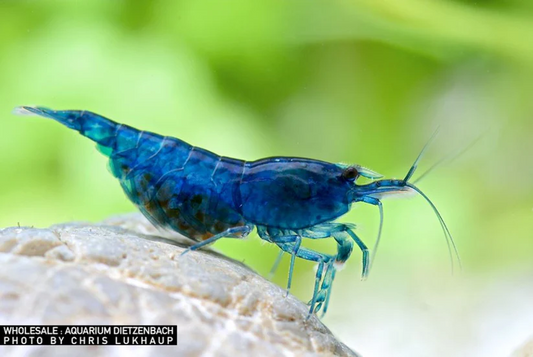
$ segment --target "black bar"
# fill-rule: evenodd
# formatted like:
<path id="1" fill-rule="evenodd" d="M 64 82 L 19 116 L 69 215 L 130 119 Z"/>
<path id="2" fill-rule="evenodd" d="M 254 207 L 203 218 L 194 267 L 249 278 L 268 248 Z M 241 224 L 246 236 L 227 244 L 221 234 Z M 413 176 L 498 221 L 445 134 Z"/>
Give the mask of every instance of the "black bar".
<path id="1" fill-rule="evenodd" d="M 0 345 L 177 345 L 177 325 L 0 325 Z"/>

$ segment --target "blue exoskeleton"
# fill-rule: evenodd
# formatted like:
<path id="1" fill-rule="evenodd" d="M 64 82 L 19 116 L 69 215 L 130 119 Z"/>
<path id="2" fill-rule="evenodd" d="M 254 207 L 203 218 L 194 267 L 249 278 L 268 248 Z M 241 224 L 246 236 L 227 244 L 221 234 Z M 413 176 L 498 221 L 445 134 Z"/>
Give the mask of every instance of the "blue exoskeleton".
<path id="1" fill-rule="evenodd" d="M 379 241 L 383 219 L 382 197 L 399 192 L 417 192 L 427 200 L 437 215 L 447 238 L 456 249 L 447 227 L 433 204 L 428 197 L 409 181 L 417 166 L 421 153 L 404 179 L 380 179 L 381 175 L 358 165 L 345 165 L 304 158 L 286 157 L 273 157 L 250 162 L 221 156 L 178 139 L 138 130 L 126 125 L 117 123 L 91 112 L 74 110 L 56 111 L 41 107 L 18 107 L 17 113 L 34 114 L 53 119 L 95 141 L 100 151 L 110 158 L 110 171 L 119 181 L 127 196 L 154 225 L 176 231 L 198 242 L 187 250 L 195 250 L 224 237 L 239 238 L 247 236 L 255 227 L 259 236 L 266 241 L 277 245 L 282 250 L 275 267 L 284 252 L 291 255 L 287 292 L 289 291 L 296 257 L 316 262 L 318 266 L 309 314 L 320 311 L 326 312 L 336 271 L 346 262 L 356 244 L 362 252 L 362 277 L 368 276 L 372 260 L 367 247 L 355 233 L 353 225 L 334 221 L 349 211 L 353 203 L 362 202 L 378 206 L 380 214 L 380 225 L 376 247 Z M 333 238 L 337 244 L 337 255 L 328 255 L 301 246 L 302 238 L 317 239 Z M 366 184 L 356 184 L 360 176 L 373 180 Z"/>

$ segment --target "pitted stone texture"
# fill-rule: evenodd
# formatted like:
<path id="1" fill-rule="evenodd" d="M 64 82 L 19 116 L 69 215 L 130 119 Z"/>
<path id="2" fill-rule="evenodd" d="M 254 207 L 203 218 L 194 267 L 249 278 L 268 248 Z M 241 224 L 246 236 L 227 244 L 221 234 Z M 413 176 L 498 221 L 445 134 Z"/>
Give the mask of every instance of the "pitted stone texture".
<path id="1" fill-rule="evenodd" d="M 139 215 L 128 215 L 109 219 L 101 224 L 73 223 L 54 226 L 48 229 L 20 227 L 0 229 L 0 324 L 169 324 L 178 326 L 178 346 L 168 346 L 133 348 L 113 346 L 63 346 L 5 347 L 0 350 L 1 356 L 13 353 L 35 356 L 61 355 L 92 356 L 138 355 L 149 356 L 306 356 L 325 355 L 356 356 L 354 352 L 338 341 L 315 316 L 307 320 L 307 307 L 293 296 L 285 297 L 285 292 L 241 264 L 209 250 L 192 252 L 180 257 L 188 240 L 172 233 L 162 238 L 150 234 L 162 235 Z"/>

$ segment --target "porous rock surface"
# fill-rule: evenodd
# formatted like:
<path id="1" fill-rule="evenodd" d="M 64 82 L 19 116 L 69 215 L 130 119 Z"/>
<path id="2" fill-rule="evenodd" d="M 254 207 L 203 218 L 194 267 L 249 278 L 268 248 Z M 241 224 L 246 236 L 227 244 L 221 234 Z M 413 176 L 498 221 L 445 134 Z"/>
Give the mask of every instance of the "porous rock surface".
<path id="1" fill-rule="evenodd" d="M 46 229 L 22 227 L 0 229 L 0 324 L 166 324 L 178 326 L 178 346 L 31 346 L 1 347 L 0 355 L 57 356 L 190 356 L 305 356 L 325 355 L 356 356 L 350 349 L 338 341 L 316 317 L 306 319 L 308 307 L 292 296 L 285 297 L 285 291 L 266 280 L 245 266 L 210 250 L 206 250 L 180 255 L 190 243 L 185 237 L 172 235 L 165 238 L 140 215 L 127 215 L 109 219 L 99 224 L 75 223 L 56 225 Z"/>

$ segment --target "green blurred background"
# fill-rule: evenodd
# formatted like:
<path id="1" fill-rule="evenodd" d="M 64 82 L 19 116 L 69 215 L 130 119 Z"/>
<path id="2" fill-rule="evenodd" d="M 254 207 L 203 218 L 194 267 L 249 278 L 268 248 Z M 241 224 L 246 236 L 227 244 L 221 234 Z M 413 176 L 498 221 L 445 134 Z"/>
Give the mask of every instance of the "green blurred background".
<path id="1" fill-rule="evenodd" d="M 481 136 L 474 146 L 459 158 L 433 172 L 419 184 L 439 208 L 455 237 L 465 269 L 452 277 L 444 237 L 430 207 L 420 198 L 385 201 L 385 222 L 382 245 L 369 281 L 360 282 L 360 251 L 355 251 L 346 269 L 337 275 L 330 311 L 324 321 L 346 344 L 368 355 L 427 356 L 449 348 L 450 355 L 503 355 L 533 333 L 533 306 L 505 300 L 509 296 L 497 293 L 516 290 L 517 299 L 531 297 L 520 289 L 533 285 L 533 3 L 527 0 L 455 1 L 450 0 L 262 1 L 18 1 L 0 0 L 0 226 L 44 226 L 70 220 L 96 221 L 134 209 L 106 169 L 106 159 L 96 151 L 90 141 L 57 124 L 41 118 L 22 118 L 9 114 L 14 106 L 36 104 L 58 109 L 87 109 L 139 128 L 177 137 L 222 155 L 251 160 L 275 155 L 308 157 L 335 162 L 358 163 L 390 177 L 403 177 L 423 145 L 439 125 L 441 132 L 420 165 L 419 174 L 444 156 L 462 149 Z M 266 275 L 278 250 L 261 242 L 255 234 L 248 241 L 226 240 L 215 247 Z M 340 220 L 359 224 L 359 235 L 371 247 L 377 231 L 377 208 L 358 206 Z M 494 346 L 478 349 L 497 326 L 514 324 L 498 316 L 501 306 L 517 306 L 518 327 Z M 312 264 L 298 261 L 293 293 L 305 302 L 310 298 L 314 273 Z M 288 259 L 284 261 L 273 281 L 285 286 Z M 334 251 L 333 242 L 324 241 L 307 244 L 317 250 Z M 473 314 L 471 322 L 464 324 L 465 314 Z"/>

